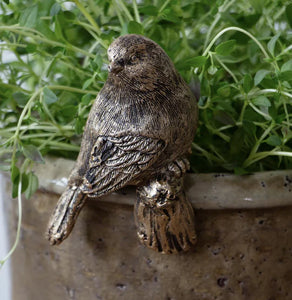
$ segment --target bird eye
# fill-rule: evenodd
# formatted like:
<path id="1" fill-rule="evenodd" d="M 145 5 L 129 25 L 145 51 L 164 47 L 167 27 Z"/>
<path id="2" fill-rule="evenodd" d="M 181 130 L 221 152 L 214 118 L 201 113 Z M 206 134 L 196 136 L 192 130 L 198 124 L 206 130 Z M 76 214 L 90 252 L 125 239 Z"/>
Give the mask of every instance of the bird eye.
<path id="1" fill-rule="evenodd" d="M 138 57 L 135 55 L 134 55 L 130 58 L 130 62 L 133 63 L 137 62 L 138 61 Z"/>
<path id="2" fill-rule="evenodd" d="M 121 59 L 117 61 L 117 64 L 121 65 L 119 66 L 124 66 L 124 59 Z"/>

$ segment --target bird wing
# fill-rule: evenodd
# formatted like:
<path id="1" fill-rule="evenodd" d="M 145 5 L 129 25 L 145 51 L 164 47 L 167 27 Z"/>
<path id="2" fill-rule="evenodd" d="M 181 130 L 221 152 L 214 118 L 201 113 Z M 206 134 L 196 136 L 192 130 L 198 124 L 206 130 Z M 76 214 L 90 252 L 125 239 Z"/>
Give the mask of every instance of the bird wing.
<path id="1" fill-rule="evenodd" d="M 125 135 L 120 137 L 110 136 L 99 136 L 92 149 L 88 168 L 85 174 L 83 183 L 81 187 L 82 191 L 92 197 L 97 197 L 108 193 L 118 189 L 124 186 L 129 182 L 137 175 L 154 163 L 164 149 L 166 144 L 163 140 L 140 136 Z"/>

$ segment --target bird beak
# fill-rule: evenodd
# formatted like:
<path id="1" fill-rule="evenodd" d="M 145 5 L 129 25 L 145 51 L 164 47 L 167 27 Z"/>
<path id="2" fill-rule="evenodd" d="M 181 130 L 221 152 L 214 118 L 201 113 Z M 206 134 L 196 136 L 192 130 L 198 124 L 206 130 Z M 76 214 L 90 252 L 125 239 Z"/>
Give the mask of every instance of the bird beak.
<path id="1" fill-rule="evenodd" d="M 124 67 L 114 62 L 113 62 L 109 64 L 108 67 L 108 71 L 112 73 L 117 74 L 121 71 L 122 71 L 123 68 Z"/>

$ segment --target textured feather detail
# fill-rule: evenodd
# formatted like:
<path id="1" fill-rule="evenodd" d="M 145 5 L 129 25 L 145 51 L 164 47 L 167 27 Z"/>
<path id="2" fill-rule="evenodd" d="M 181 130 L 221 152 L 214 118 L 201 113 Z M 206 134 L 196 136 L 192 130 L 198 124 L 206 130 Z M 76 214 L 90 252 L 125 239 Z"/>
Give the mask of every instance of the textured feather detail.
<path id="1" fill-rule="evenodd" d="M 97 197 L 108 193 L 118 189 L 125 185 L 140 173 L 154 163 L 159 156 L 164 150 L 166 143 L 159 139 L 154 139 L 147 137 L 126 135 L 124 136 L 99 136 L 91 152 L 88 169 L 84 177 L 84 181 L 80 188 L 82 191 L 90 197 Z"/>
<path id="2" fill-rule="evenodd" d="M 61 196 L 51 217 L 48 226 L 48 231 L 47 235 L 48 239 L 52 245 L 56 245 L 61 243 L 65 239 L 66 239 L 71 232 L 75 224 L 77 218 L 82 208 L 85 203 L 87 197 L 78 187 L 74 186 L 68 186 Z"/>

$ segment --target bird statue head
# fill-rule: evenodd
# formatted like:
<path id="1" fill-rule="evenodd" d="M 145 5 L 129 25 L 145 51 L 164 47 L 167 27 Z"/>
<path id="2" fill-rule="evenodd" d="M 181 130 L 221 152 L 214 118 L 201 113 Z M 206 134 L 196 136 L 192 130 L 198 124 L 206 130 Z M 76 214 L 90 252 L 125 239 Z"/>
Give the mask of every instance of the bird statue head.
<path id="1" fill-rule="evenodd" d="M 144 36 L 132 34 L 128 34 L 118 38 L 112 43 L 108 49 L 108 54 L 109 64 L 108 68 L 109 72 L 109 79 L 113 81 L 116 84 L 122 84 L 127 86 L 132 89 L 153 90 L 158 83 L 163 84 L 164 81 L 169 81 L 169 84 L 173 84 L 172 79 L 177 78 L 177 73 L 171 60 L 162 48 L 157 44 Z"/>

